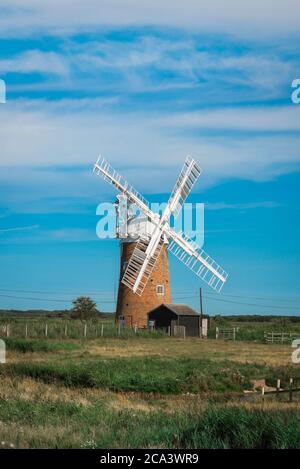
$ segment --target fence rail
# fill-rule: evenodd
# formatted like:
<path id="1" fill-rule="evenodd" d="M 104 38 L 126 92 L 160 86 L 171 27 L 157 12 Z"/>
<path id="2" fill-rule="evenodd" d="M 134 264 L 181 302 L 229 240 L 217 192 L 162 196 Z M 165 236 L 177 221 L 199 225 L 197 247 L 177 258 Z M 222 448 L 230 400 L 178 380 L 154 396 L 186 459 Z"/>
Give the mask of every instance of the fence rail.
<path id="1" fill-rule="evenodd" d="M 299 382 L 299 378 L 290 378 L 289 380 L 289 384 L 287 388 L 281 388 L 281 380 L 277 378 L 277 384 L 275 389 L 270 390 L 266 390 L 264 386 L 262 386 L 261 390 L 261 394 L 263 401 L 266 395 L 274 395 L 278 398 L 280 394 L 288 394 L 289 399 L 289 403 L 293 401 L 293 393 L 297 393 L 300 392 L 300 388 L 299 387 L 295 387 L 295 383 Z"/>
<path id="2" fill-rule="evenodd" d="M 216 339 L 231 340 L 236 340 L 236 328 L 225 329 L 221 329 L 218 327 L 216 327 Z"/>
<path id="3" fill-rule="evenodd" d="M 300 338 L 300 333 L 295 333 L 289 332 L 285 333 L 281 332 L 264 332 L 264 338 L 266 343 L 274 343 L 274 342 L 278 343 L 282 343 L 286 342 L 290 343 L 293 339 Z"/>

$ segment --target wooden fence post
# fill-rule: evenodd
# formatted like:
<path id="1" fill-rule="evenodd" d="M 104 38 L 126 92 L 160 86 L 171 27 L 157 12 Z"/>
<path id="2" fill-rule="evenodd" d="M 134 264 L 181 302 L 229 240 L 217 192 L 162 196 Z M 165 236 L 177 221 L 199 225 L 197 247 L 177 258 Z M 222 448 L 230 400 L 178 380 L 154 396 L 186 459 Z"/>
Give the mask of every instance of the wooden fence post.
<path id="1" fill-rule="evenodd" d="M 101 330 L 101 337 L 103 337 L 104 330 L 104 326 L 102 323 Z"/>
<path id="2" fill-rule="evenodd" d="M 87 324 L 85 324 L 84 327 L 84 336 L 86 339 L 87 335 Z"/>
<path id="3" fill-rule="evenodd" d="M 67 336 L 67 322 L 65 325 L 64 335 Z"/>
<path id="4" fill-rule="evenodd" d="M 28 335 L 28 326 L 26 322 L 25 329 L 25 336 L 27 339 Z"/>
<path id="5" fill-rule="evenodd" d="M 135 325 L 134 329 L 135 335 L 137 332 L 137 325 Z"/>
<path id="6" fill-rule="evenodd" d="M 120 322 L 118 325 L 118 336 L 120 336 Z"/>
<path id="7" fill-rule="evenodd" d="M 219 337 L 219 329 L 220 328 L 216 327 L 216 339 L 220 338 Z"/>
<path id="8" fill-rule="evenodd" d="M 45 337 L 49 336 L 48 335 L 48 325 L 46 322 L 45 329 Z"/>
<path id="9" fill-rule="evenodd" d="M 235 342 L 236 338 L 236 330 L 234 326 L 233 331 L 233 339 Z"/>
<path id="10" fill-rule="evenodd" d="M 265 388 L 263 385 L 262 390 L 262 401 L 264 401 L 265 393 Z"/>
<path id="11" fill-rule="evenodd" d="M 186 328 L 187 327 L 183 326 L 183 337 L 185 340 L 186 336 Z"/>
<path id="12" fill-rule="evenodd" d="M 8 323 L 6 326 L 6 337 L 9 337 L 10 335 L 10 326 Z"/>
<path id="13" fill-rule="evenodd" d="M 171 328 L 172 327 L 168 326 L 168 335 L 171 336 Z"/>
<path id="14" fill-rule="evenodd" d="M 279 397 L 280 385 L 281 382 L 280 379 L 277 379 L 276 391 L 277 397 Z"/>

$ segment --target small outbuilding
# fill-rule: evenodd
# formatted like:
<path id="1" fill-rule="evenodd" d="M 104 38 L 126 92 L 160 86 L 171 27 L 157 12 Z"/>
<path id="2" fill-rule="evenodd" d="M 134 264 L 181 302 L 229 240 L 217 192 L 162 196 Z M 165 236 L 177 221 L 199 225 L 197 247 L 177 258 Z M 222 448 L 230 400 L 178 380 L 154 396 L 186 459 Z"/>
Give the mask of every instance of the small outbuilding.
<path id="1" fill-rule="evenodd" d="M 201 331 L 200 314 L 187 305 L 181 304 L 161 304 L 161 305 L 152 310 L 148 314 L 148 320 L 150 325 L 156 329 L 164 329 L 172 334 L 183 326 L 186 336 L 200 336 Z M 207 336 L 208 322 L 208 315 L 203 315 L 202 327 L 203 337 Z"/>

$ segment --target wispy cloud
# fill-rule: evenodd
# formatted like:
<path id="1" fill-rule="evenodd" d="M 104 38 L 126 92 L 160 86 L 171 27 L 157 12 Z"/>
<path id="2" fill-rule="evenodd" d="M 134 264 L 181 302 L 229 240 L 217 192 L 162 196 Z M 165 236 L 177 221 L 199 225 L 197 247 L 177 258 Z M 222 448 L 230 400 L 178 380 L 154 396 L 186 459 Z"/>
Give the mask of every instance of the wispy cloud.
<path id="1" fill-rule="evenodd" d="M 237 203 L 216 202 L 214 203 L 207 203 L 205 204 L 205 208 L 209 210 L 242 210 L 262 208 L 266 208 L 271 209 L 281 207 L 283 206 L 283 204 L 278 202 L 272 201 L 262 201 L 260 202 Z"/>
<path id="2" fill-rule="evenodd" d="M 28 225 L 30 226 L 15 227 L 3 229 L 0 228 L 0 234 L 5 233 L 15 232 L 22 231 L 31 231 L 39 228 L 39 225 Z"/>
<path id="3" fill-rule="evenodd" d="M 196 191 L 230 178 L 240 178 L 263 181 L 289 172 L 299 167 L 300 123 L 298 106 L 277 104 L 289 98 L 291 78 L 297 69 L 298 58 L 293 41 L 286 41 L 277 48 L 251 41 L 238 41 L 218 33 L 212 37 L 201 29 L 203 18 L 196 29 L 161 29 L 157 6 L 139 6 L 135 1 L 118 3 L 121 9 L 130 6 L 130 14 L 122 18 L 106 4 L 101 6 L 101 15 L 97 17 L 99 3 L 91 0 L 84 7 L 72 1 L 72 15 L 66 13 L 71 4 L 68 0 L 40 2 L 13 0 L 19 13 L 8 8 L 6 18 L 0 20 L 9 29 L 9 24 L 22 19 L 23 32 L 31 33 L 44 24 L 43 35 L 57 25 L 62 33 L 59 40 L 47 37 L 47 51 L 43 40 L 36 40 L 24 41 L 24 51 L 0 60 L 0 73 L 14 72 L 7 88 L 13 96 L 1 110 L 0 123 L 1 154 L 0 159 L 2 189 L 5 201 L 16 208 L 20 203 L 18 191 L 4 189 L 16 186 L 23 195 L 24 211 L 38 212 L 44 203 L 44 212 L 74 211 L 61 200 L 73 197 L 76 201 L 75 211 L 85 210 L 84 196 L 90 200 L 105 196 L 109 189 L 99 183 L 90 170 L 95 159 L 100 152 L 144 193 L 169 192 L 186 153 L 192 154 L 205 169 Z M 246 18 L 238 2 L 229 1 L 226 9 L 220 9 L 227 28 L 232 20 L 256 21 L 267 10 L 255 0 Z M 184 23 L 187 7 L 176 10 L 173 2 L 166 1 L 159 7 L 168 10 Z M 219 10 L 209 2 L 200 11 L 206 17 L 214 12 L 215 21 L 208 22 L 212 30 L 217 27 Z M 90 31 L 107 22 L 111 14 L 115 19 L 116 29 L 110 23 L 95 34 L 76 35 L 86 28 Z M 152 27 L 119 29 L 122 22 L 140 25 L 143 18 L 148 18 Z M 191 6 L 189 26 L 193 24 L 192 12 L 197 16 L 200 10 L 198 2 L 189 2 Z M 70 169 L 80 166 L 81 171 L 73 173 Z M 286 16 L 280 6 L 282 23 Z M 30 94 L 38 99 L 23 99 Z M 66 34 L 73 29 L 75 35 Z M 37 79 L 36 73 L 44 75 Z"/>
<path id="4" fill-rule="evenodd" d="M 299 109 L 295 106 L 251 106 L 247 107 L 239 107 L 231 108 L 227 107 L 214 109 L 207 109 L 190 112 L 184 112 L 168 116 L 165 121 L 166 125 L 171 126 L 202 129 L 214 129 L 216 132 L 218 129 L 254 131 L 258 133 L 269 131 L 273 132 L 296 131 L 300 131 Z"/>
<path id="5" fill-rule="evenodd" d="M 234 110 L 222 109 L 205 112 L 175 114 L 134 112 L 117 112 L 101 108 L 97 113 L 95 107 L 89 108 L 87 101 L 82 109 L 71 102 L 69 109 L 67 103 L 40 103 L 38 111 L 35 104 L 21 102 L 6 107 L 0 115 L 0 137 L 3 147 L 0 164 L 2 168 L 0 178 L 3 183 L 16 184 L 25 191 L 24 198 L 41 194 L 46 197 L 54 193 L 58 196 L 93 197 L 99 193 L 99 183 L 89 170 L 98 154 L 102 153 L 144 193 L 167 192 L 171 187 L 186 154 L 190 153 L 198 160 L 205 170 L 198 187 L 204 187 L 228 178 L 242 178 L 256 180 L 266 180 L 292 171 L 299 162 L 300 133 L 283 133 L 300 129 L 295 108 L 239 108 Z M 66 170 L 77 165 L 83 166 L 80 173 Z M 236 129 L 251 130 L 251 135 L 239 135 Z M 206 134 L 204 129 L 214 129 L 214 135 Z M 228 134 L 223 132 L 224 126 L 234 132 Z M 261 135 L 261 129 L 271 133 Z M 13 198 L 11 191 L 6 196 Z"/>
<path id="6" fill-rule="evenodd" d="M 27 50 L 22 53 L 0 61 L 0 72 L 39 73 L 44 74 L 43 80 L 38 83 L 34 75 L 23 83 L 9 84 L 12 92 L 24 91 L 61 90 L 68 91 L 83 90 L 92 93 L 106 93 L 108 98 L 120 95 L 152 93 L 162 93 L 174 90 L 180 91 L 198 89 L 202 105 L 214 98 L 214 102 L 221 101 L 235 102 L 244 100 L 271 99 L 282 97 L 283 90 L 293 77 L 298 61 L 291 44 L 288 59 L 280 51 L 262 50 L 257 46 L 250 50 L 240 50 L 235 43 L 229 49 L 215 50 L 209 42 L 200 47 L 202 40 L 196 34 L 187 36 L 182 33 L 171 38 L 158 36 L 153 32 L 149 31 L 127 40 L 106 37 L 96 40 L 87 39 L 82 41 L 75 39 L 62 41 L 61 45 L 53 51 Z M 53 75 L 60 78 L 53 81 Z"/>
<path id="7" fill-rule="evenodd" d="M 67 62 L 64 57 L 54 52 L 44 52 L 37 50 L 30 50 L 11 58 L 0 60 L 0 73 L 9 73 L 14 72 L 27 74 L 35 72 L 52 75 L 61 75 L 66 76 L 69 70 L 67 64 Z"/>
<path id="8" fill-rule="evenodd" d="M 90 230 L 81 228 L 68 228 L 46 229 L 40 229 L 36 232 L 33 231 L 37 228 L 41 228 L 38 225 L 27 227 L 20 227 L 4 230 L 0 230 L 0 235 L 3 233 L 9 233 L 10 235 L 1 239 L 1 244 L 40 243 L 62 243 L 73 243 L 82 242 L 99 241 L 96 235 L 95 229 Z"/>
<path id="9" fill-rule="evenodd" d="M 115 26 L 136 26 L 155 25 L 190 28 L 197 28 L 205 32 L 217 31 L 257 38 L 259 30 L 261 36 L 298 32 L 299 26 L 299 10 L 297 0 L 266 0 L 262 3 L 258 0 L 254 0 L 245 8 L 244 3 L 238 0 L 227 0 L 225 8 L 223 0 L 207 0 L 200 2 L 196 0 L 186 0 L 183 7 L 181 0 L 163 0 L 156 2 L 133 0 L 111 0 L 107 2 L 96 0 L 87 0 L 83 2 L 71 0 L 45 0 L 41 2 L 34 0 L 12 0 L 3 9 L 3 13 L 0 18 L 0 30 L 2 35 L 15 34 L 32 34 L 42 30 L 61 35 L 79 30 L 84 31 L 96 29 L 104 25 Z"/>
<path id="10" fill-rule="evenodd" d="M 47 231 L 43 233 L 43 240 L 61 241 L 74 242 L 91 241 L 95 241 L 99 238 L 97 238 L 95 230 L 91 230 L 79 228 L 61 228 L 63 229 L 51 230 Z"/>

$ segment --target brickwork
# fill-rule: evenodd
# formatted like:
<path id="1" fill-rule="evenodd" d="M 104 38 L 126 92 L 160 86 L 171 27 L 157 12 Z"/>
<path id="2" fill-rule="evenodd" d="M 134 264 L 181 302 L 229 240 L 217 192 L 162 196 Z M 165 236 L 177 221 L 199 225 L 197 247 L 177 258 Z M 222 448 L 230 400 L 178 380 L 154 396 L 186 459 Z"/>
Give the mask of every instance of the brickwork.
<path id="1" fill-rule="evenodd" d="M 120 282 L 119 286 L 116 317 L 117 321 L 119 316 L 124 316 L 126 326 L 142 328 L 147 327 L 147 314 L 153 309 L 163 303 L 172 304 L 171 298 L 170 277 L 169 271 L 168 254 L 166 245 L 164 245 L 154 268 L 142 295 L 135 294 L 127 287 Z M 120 275 L 122 276 L 126 267 L 125 263 L 129 261 L 136 244 L 137 243 L 122 243 L 121 248 L 121 270 Z M 157 293 L 157 285 L 162 285 L 164 290 L 163 294 Z"/>

